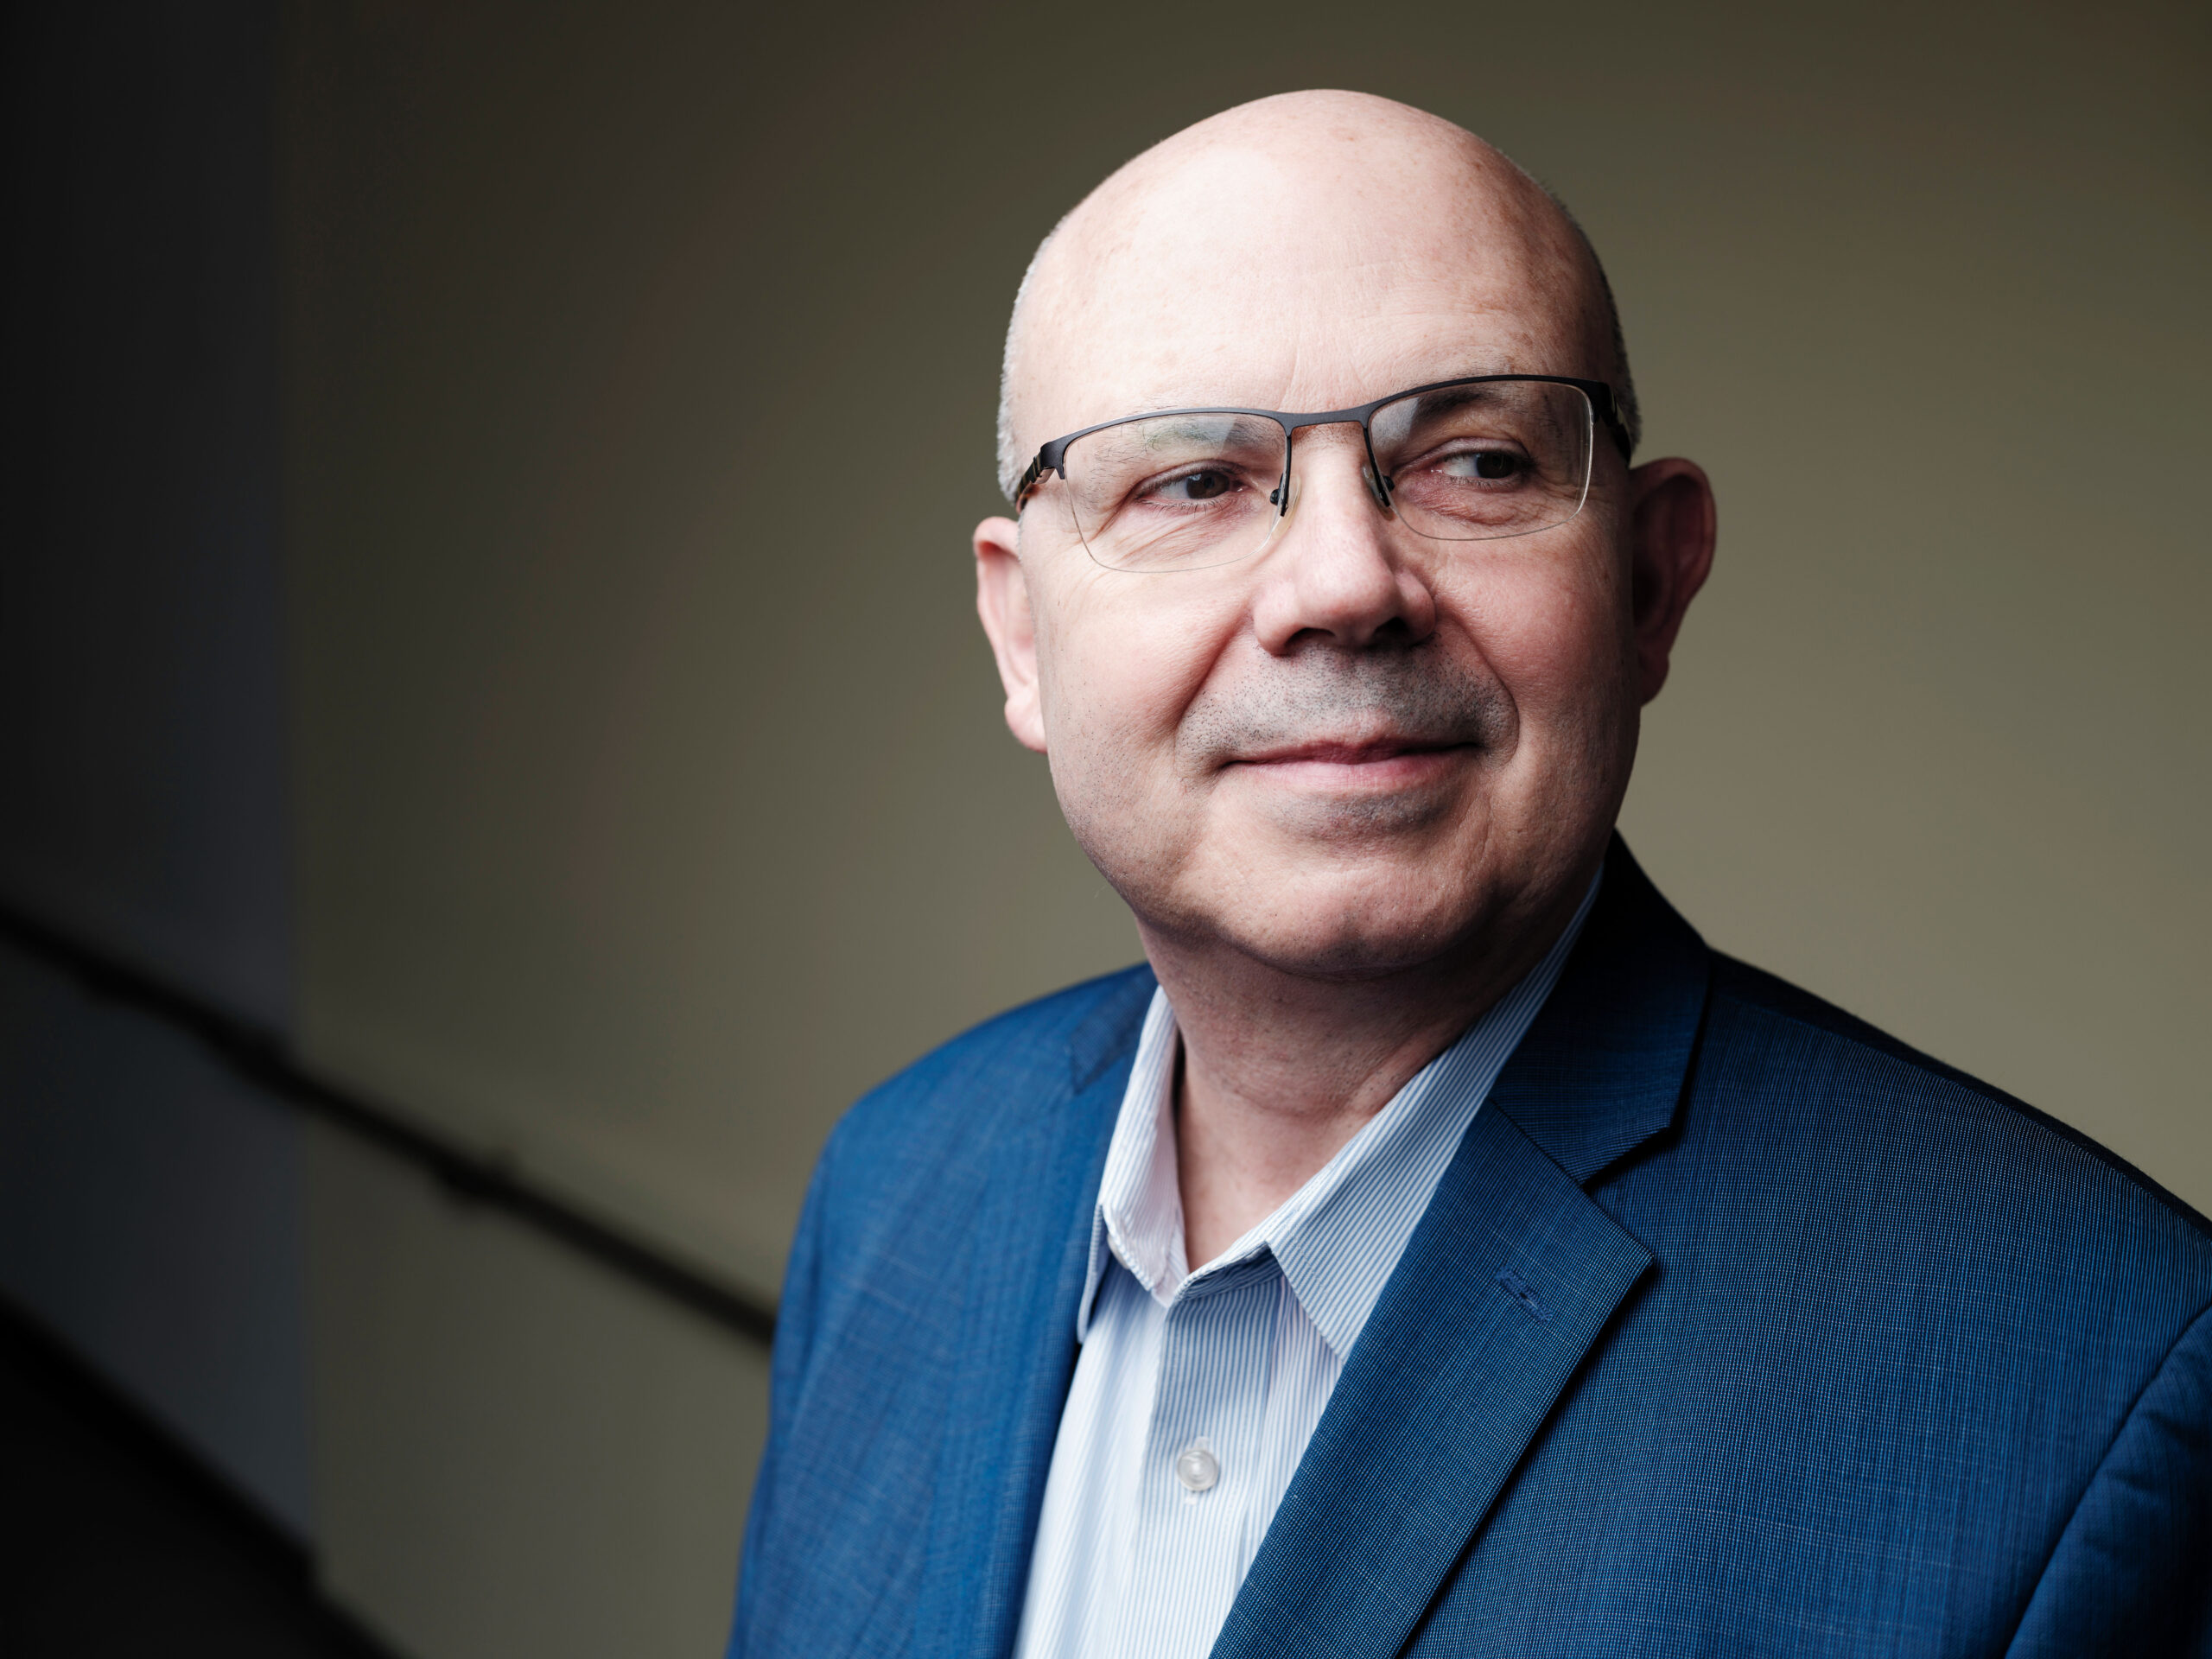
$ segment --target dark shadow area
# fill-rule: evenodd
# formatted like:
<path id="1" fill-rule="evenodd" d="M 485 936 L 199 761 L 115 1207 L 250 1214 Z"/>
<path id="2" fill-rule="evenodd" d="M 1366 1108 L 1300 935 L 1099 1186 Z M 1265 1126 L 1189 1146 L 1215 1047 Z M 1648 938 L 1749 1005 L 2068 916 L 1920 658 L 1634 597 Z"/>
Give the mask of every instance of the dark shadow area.
<path id="1" fill-rule="evenodd" d="M 131 1008 L 193 1035 L 247 1084 L 268 1096 L 318 1114 L 430 1173 L 459 1199 L 492 1205 L 764 1347 L 773 1342 L 776 1310 L 690 1268 L 652 1245 L 629 1236 L 543 1192 L 505 1166 L 466 1151 L 416 1127 L 390 1108 L 308 1073 L 293 1063 L 284 1046 L 216 1006 L 42 924 L 0 895 L 0 938 L 77 981 L 90 995 Z"/>
<path id="2" fill-rule="evenodd" d="M 0 1303 L 0 1651 L 13 1659 L 99 1659 L 157 1653 L 181 1659 L 391 1659 L 316 1596 L 307 1554 L 10 1306 Z"/>

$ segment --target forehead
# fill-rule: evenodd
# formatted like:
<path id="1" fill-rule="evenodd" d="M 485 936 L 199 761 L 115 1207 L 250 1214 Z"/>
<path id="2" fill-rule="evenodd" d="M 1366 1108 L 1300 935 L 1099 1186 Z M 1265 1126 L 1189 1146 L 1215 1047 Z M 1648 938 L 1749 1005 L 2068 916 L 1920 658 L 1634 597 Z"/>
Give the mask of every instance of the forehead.
<path id="1" fill-rule="evenodd" d="M 1447 154 L 1281 157 L 1260 147 L 1212 148 L 1151 175 L 1115 182 L 1079 211 L 1046 255 L 1020 359 L 1022 422 L 1029 442 L 1144 409 L 1219 403 L 1306 411 L 1350 406 L 1409 385 L 1475 372 L 1592 373 L 1580 269 L 1521 191 Z"/>

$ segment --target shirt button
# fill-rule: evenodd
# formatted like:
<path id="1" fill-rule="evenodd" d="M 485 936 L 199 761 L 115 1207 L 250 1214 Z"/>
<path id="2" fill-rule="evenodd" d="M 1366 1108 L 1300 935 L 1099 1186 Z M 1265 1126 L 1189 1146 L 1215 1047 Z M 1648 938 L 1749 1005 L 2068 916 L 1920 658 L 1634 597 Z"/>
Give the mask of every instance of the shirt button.
<path id="1" fill-rule="evenodd" d="M 1215 1485 L 1219 1478 L 1219 1465 L 1212 1452 L 1201 1443 L 1185 1449 L 1175 1460 L 1174 1471 L 1178 1481 L 1192 1493 L 1204 1492 Z"/>

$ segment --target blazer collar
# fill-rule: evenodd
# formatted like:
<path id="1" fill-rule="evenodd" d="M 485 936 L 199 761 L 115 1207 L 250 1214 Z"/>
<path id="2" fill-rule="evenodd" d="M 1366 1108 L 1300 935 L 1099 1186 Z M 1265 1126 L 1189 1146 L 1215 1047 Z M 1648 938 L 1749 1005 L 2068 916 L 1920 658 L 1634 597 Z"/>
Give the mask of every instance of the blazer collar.
<path id="1" fill-rule="evenodd" d="M 1503 1113 L 1578 1184 L 1585 1185 L 1671 1125 L 1683 1095 L 1683 1085 L 1701 1023 L 1710 975 L 1709 954 L 1701 938 L 1660 895 L 1616 833 L 1609 847 L 1603 888 L 1560 982 L 1493 1089 L 1484 1107 Z"/>

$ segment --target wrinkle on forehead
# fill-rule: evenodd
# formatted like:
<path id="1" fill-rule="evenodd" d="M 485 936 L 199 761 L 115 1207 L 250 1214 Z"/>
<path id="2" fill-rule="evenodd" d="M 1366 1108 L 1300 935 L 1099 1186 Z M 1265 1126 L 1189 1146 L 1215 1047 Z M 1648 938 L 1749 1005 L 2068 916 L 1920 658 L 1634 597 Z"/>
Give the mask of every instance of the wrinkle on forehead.
<path id="1" fill-rule="evenodd" d="M 1365 94 L 1289 93 L 1227 111 L 1164 141 L 1110 176 L 1068 217 L 1040 252 L 1009 339 L 1008 414 L 1024 450 L 1062 430 L 1143 409 L 1215 402 L 1311 410 L 1356 404 L 1421 380 L 1485 371 L 1570 372 L 1611 378 L 1612 351 L 1602 281 L 1581 235 L 1543 188 L 1491 145 L 1436 117 Z"/>

